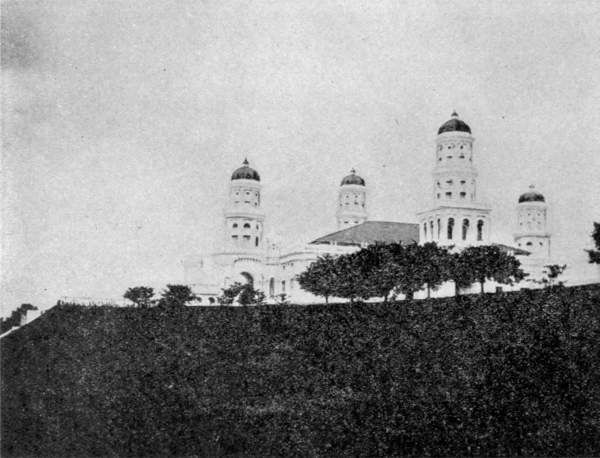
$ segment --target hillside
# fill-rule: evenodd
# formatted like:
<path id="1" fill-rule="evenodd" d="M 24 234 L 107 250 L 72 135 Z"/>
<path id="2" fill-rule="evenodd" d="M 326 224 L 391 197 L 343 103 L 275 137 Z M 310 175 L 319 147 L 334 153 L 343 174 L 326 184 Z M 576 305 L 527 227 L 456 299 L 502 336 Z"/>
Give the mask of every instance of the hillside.
<path id="1" fill-rule="evenodd" d="M 2 456 L 253 456 L 544 455 L 600 455 L 600 284 L 585 287 L 432 300 L 390 304 L 267 306 L 248 308 L 189 308 L 173 311 L 101 307 L 58 306 L 2 340 Z"/>

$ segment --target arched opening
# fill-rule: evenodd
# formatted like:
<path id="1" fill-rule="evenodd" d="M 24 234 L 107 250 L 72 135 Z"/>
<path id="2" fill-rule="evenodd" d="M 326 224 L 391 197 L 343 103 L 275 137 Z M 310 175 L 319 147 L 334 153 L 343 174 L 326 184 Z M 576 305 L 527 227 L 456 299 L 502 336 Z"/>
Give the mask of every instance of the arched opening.
<path id="1" fill-rule="evenodd" d="M 250 229 L 251 225 L 248 223 L 246 223 L 243 225 L 244 229 Z"/>
<path id="2" fill-rule="evenodd" d="M 269 281 L 269 296 L 273 297 L 275 294 L 275 280 L 272 276 Z"/>
<path id="3" fill-rule="evenodd" d="M 424 239 L 426 240 L 428 235 L 427 232 L 427 223 L 425 223 L 427 222 L 423 223 L 423 229 Z"/>
<path id="4" fill-rule="evenodd" d="M 484 221 L 482 220 L 478 220 L 477 225 L 477 241 L 482 241 L 483 239 L 483 231 Z"/>
<path id="5" fill-rule="evenodd" d="M 468 232 L 469 228 L 469 224 L 470 224 L 468 219 L 463 219 L 462 228 L 462 240 L 467 240 Z"/>
<path id="6" fill-rule="evenodd" d="M 454 222 L 454 218 L 450 218 L 448 219 L 447 234 L 447 238 L 448 240 L 452 240 L 453 238 L 453 232 Z"/>
<path id="7" fill-rule="evenodd" d="M 437 222 L 437 240 L 440 240 L 441 236 L 441 221 L 438 217 Z"/>
<path id="8" fill-rule="evenodd" d="M 215 302 L 215 298 L 213 297 L 209 297 L 209 302 L 210 304 L 214 304 Z"/>
<path id="9" fill-rule="evenodd" d="M 434 223 L 432 219 L 430 222 L 430 237 L 433 241 L 434 233 Z"/>

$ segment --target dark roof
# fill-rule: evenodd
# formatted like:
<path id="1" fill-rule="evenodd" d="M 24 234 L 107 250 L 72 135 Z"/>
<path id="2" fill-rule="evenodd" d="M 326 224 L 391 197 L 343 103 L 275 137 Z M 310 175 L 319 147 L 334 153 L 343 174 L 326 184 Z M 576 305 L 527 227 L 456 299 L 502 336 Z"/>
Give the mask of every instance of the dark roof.
<path id="1" fill-rule="evenodd" d="M 260 177 L 257 171 L 250 167 L 249 168 L 249 163 L 247 159 L 245 159 L 242 166 L 234 171 L 232 175 L 232 180 L 241 179 L 247 179 L 251 180 L 260 181 Z"/>
<path id="2" fill-rule="evenodd" d="M 544 196 L 540 193 L 534 190 L 534 186 L 530 184 L 530 191 L 527 192 L 522 194 L 519 198 L 518 202 L 520 203 L 525 202 L 545 202 L 545 200 Z"/>
<path id="3" fill-rule="evenodd" d="M 438 134 L 441 134 L 445 132 L 449 132 L 458 131 L 471 133 L 470 127 L 463 121 L 459 119 L 458 115 L 455 110 L 451 115 L 451 119 L 445 122 L 438 130 Z"/>
<path id="4" fill-rule="evenodd" d="M 355 169 L 350 170 L 350 175 L 345 176 L 341 182 L 341 186 L 346 185 L 358 185 L 365 186 L 365 182 L 363 178 L 357 175 L 356 174 Z"/>
<path id="5" fill-rule="evenodd" d="M 391 243 L 391 242 L 414 243 L 418 243 L 419 239 L 419 224 L 407 223 L 376 221 L 368 221 L 361 224 L 328 234 L 309 243 L 312 244 L 328 244 L 351 245 L 372 244 L 376 242 Z"/>
<path id="6" fill-rule="evenodd" d="M 532 254 L 529 251 L 519 248 L 502 244 L 496 243 L 492 244 L 493 245 L 498 246 L 503 252 L 512 251 L 514 255 L 528 255 Z"/>

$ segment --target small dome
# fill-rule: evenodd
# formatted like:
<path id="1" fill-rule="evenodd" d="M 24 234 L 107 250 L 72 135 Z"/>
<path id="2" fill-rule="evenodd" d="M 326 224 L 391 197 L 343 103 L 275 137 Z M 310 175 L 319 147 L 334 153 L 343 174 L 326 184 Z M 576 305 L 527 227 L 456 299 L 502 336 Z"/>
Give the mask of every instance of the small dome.
<path id="1" fill-rule="evenodd" d="M 232 175 L 232 180 L 243 179 L 247 179 L 251 180 L 260 181 L 260 177 L 257 171 L 250 167 L 249 168 L 249 163 L 247 159 L 245 159 L 242 166 L 234 171 Z"/>
<path id="2" fill-rule="evenodd" d="M 451 119 L 445 122 L 438 130 L 438 135 L 447 132 L 453 132 L 455 131 L 471 133 L 470 127 L 463 121 L 459 119 L 458 115 L 455 110 L 451 115 Z"/>
<path id="3" fill-rule="evenodd" d="M 345 176 L 341 182 L 341 186 L 346 185 L 358 185 L 365 186 L 365 183 L 364 179 L 357 175 L 355 170 L 353 169 L 350 171 L 350 175 Z"/>
<path id="4" fill-rule="evenodd" d="M 545 202 L 545 199 L 543 195 L 534 189 L 534 185 L 530 185 L 530 191 L 527 192 L 522 194 L 519 198 L 518 202 L 520 203 L 527 202 Z"/>

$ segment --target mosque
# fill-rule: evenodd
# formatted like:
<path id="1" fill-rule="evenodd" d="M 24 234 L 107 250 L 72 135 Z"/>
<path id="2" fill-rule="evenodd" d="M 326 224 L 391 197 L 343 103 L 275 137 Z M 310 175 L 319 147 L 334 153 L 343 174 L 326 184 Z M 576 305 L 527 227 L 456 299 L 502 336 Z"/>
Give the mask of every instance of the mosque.
<path id="1" fill-rule="evenodd" d="M 407 222 L 369 221 L 367 209 L 367 183 L 353 170 L 342 179 L 338 189 L 336 218 L 338 230 L 294 249 L 286 249 L 263 238 L 266 216 L 261 207 L 261 181 L 259 173 L 251 167 L 247 160 L 233 172 L 221 230 L 223 234 L 222 249 L 207 256 L 191 258 L 184 261 L 185 283 L 191 286 L 202 304 L 214 304 L 223 289 L 234 282 L 250 282 L 265 293 L 269 301 L 275 301 L 283 294 L 292 303 L 315 303 L 323 300 L 301 289 L 295 278 L 320 256 L 350 253 L 375 242 L 423 243 L 431 241 L 443 246 L 453 246 L 459 249 L 470 245 L 495 244 L 489 237 L 492 220 L 492 207 L 478 198 L 477 172 L 474 160 L 474 139 L 470 127 L 454 112 L 449 120 L 440 127 L 436 139 L 431 201 L 428 207 L 416 215 L 417 223 Z M 550 262 L 551 235 L 547 228 L 548 207 L 544 196 L 532 188 L 517 199 L 514 247 L 495 243 L 504 250 L 518 257 L 525 271 L 529 273 L 529 286 L 542 275 L 543 266 Z M 453 285 L 445 285 L 435 294 L 441 296 L 453 294 Z M 493 289 L 497 286 L 490 282 L 488 288 Z"/>

